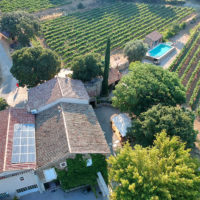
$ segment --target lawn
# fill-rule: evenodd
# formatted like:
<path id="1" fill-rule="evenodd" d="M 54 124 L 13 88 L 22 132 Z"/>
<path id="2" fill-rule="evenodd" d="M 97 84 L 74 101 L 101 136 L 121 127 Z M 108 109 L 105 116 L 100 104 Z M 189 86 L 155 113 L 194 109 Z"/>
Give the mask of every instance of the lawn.
<path id="1" fill-rule="evenodd" d="M 196 109 L 199 103 L 200 95 L 200 43 L 200 25 L 199 25 L 191 36 L 190 40 L 187 43 L 179 55 L 170 67 L 170 70 L 173 71 L 177 72 L 182 82 L 186 89 L 187 104 L 194 110 Z"/>
<path id="2" fill-rule="evenodd" d="M 111 39 L 111 45 L 112 49 L 118 48 L 122 48 L 126 42 L 135 39 L 142 39 L 149 33 L 155 30 L 163 31 L 173 23 L 178 23 L 185 17 L 193 12 L 193 9 L 184 7 L 175 7 L 169 6 L 167 7 L 163 5 L 131 3 L 114 3 L 102 7 L 90 10 L 85 12 L 77 13 L 47 21 L 42 24 L 43 33 L 46 40 L 47 45 L 61 55 L 61 56 L 66 64 L 75 57 L 90 52 L 94 52 L 103 53 L 105 50 L 106 41 L 109 36 Z"/>
<path id="3" fill-rule="evenodd" d="M 19 10 L 24 10 L 29 12 L 33 12 L 45 9 L 59 6 L 67 4 L 69 4 L 73 1 L 71 0 L 0 0 L 0 11 L 5 12 L 9 12 Z"/>

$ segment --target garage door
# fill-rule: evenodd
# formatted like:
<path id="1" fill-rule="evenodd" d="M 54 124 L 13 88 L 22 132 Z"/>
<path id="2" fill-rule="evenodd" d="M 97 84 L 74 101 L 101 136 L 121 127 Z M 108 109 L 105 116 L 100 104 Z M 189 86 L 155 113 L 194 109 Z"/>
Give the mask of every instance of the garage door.
<path id="1" fill-rule="evenodd" d="M 18 195 L 19 196 L 23 196 L 34 192 L 38 192 L 39 190 L 38 186 L 36 184 L 34 185 L 29 186 L 22 188 L 16 190 L 16 191 Z"/>

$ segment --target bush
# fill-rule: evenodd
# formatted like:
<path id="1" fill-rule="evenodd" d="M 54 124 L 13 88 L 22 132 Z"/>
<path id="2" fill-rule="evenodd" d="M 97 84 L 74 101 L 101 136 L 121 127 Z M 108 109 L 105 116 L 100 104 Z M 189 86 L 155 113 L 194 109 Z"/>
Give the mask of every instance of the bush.
<path id="1" fill-rule="evenodd" d="M 163 34 L 163 40 L 165 41 L 170 38 L 174 36 L 180 32 L 181 30 L 185 29 L 186 25 L 186 23 L 184 22 L 178 25 L 179 24 L 173 24 L 170 28 L 166 29 L 164 33 Z"/>
<path id="2" fill-rule="evenodd" d="M 78 9 L 84 9 L 85 8 L 83 4 L 80 2 L 77 6 Z"/>
<path id="3" fill-rule="evenodd" d="M 82 82 L 90 81 L 94 78 L 100 75 L 102 75 L 101 69 L 103 65 L 101 62 L 101 56 L 98 54 L 87 54 L 87 55 L 76 57 L 72 62 L 71 69 L 72 67 L 73 73 L 72 78 L 74 79 L 78 79 L 84 81 Z"/>
<path id="4" fill-rule="evenodd" d="M 3 110 L 5 110 L 8 106 L 8 105 L 5 99 L 1 98 L 0 99 L 0 111 Z"/>
<path id="5" fill-rule="evenodd" d="M 141 61 L 145 55 L 148 49 L 148 48 L 147 44 L 144 43 L 140 40 L 134 40 L 136 41 L 131 41 L 126 44 L 124 50 L 124 55 L 128 57 L 129 63 L 132 62 L 137 61 Z"/>
<path id="6" fill-rule="evenodd" d="M 108 182 L 107 167 L 106 159 L 104 155 L 98 154 L 91 154 L 92 162 L 92 166 L 87 167 L 86 164 L 87 163 L 86 159 L 83 159 L 82 155 L 78 154 L 77 154 L 75 158 L 76 159 L 67 159 L 67 166 L 68 170 L 56 170 L 58 175 L 58 179 L 61 183 L 61 187 L 65 190 L 71 189 L 80 186 L 86 185 L 90 185 L 93 187 L 96 185 L 97 181 L 97 172 L 101 172 L 103 177 L 104 177 L 106 183 Z"/>

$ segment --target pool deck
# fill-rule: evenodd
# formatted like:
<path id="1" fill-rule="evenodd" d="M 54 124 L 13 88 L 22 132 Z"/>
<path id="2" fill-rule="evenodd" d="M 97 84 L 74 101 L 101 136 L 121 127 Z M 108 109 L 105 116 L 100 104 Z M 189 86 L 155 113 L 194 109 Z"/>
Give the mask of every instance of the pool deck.
<path id="1" fill-rule="evenodd" d="M 189 39 L 190 37 L 190 30 L 199 23 L 200 20 L 197 20 L 197 22 L 193 24 L 188 24 L 185 29 L 179 32 L 179 34 L 178 34 L 169 40 L 169 42 L 173 42 L 175 49 L 175 51 L 174 51 L 170 54 L 161 60 L 160 64 L 159 66 L 163 67 L 165 69 L 169 68 L 169 67 L 175 59 L 176 57 L 180 52 Z M 152 65 L 152 61 L 151 61 L 147 59 L 143 59 L 142 62 L 145 63 L 151 63 Z M 193 18 L 192 16 L 191 18 Z"/>
<path id="2" fill-rule="evenodd" d="M 174 46 L 164 43 L 161 43 L 159 44 L 153 48 L 148 51 L 146 55 L 146 57 L 149 57 L 150 59 L 151 60 L 156 59 L 160 61 L 161 63 L 162 60 L 173 52 L 175 48 Z M 162 55 L 158 57 L 155 56 L 155 57 L 149 54 L 153 51 L 155 51 L 155 48 L 156 50 L 159 46 L 163 45 L 162 46 L 164 45 L 169 47 L 169 49 Z"/>

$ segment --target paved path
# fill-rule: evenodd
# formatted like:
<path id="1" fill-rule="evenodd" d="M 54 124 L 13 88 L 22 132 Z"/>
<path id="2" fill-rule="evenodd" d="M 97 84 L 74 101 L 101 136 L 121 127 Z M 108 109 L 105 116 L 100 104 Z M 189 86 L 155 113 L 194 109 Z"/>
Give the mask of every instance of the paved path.
<path id="1" fill-rule="evenodd" d="M 67 193 L 64 192 L 60 189 L 59 189 L 55 192 L 48 192 L 48 191 L 41 194 L 39 192 L 30 194 L 20 198 L 20 200 L 103 200 L 103 198 L 98 195 L 97 199 L 92 191 L 91 191 L 87 193 L 83 193 L 83 189 L 77 190 Z"/>
<path id="2" fill-rule="evenodd" d="M 24 107 L 24 101 L 27 100 L 27 93 L 26 88 L 17 88 L 16 85 L 17 82 L 10 72 L 10 69 L 12 65 L 12 59 L 11 59 L 7 44 L 3 41 L 0 41 L 0 64 L 2 76 L 2 83 L 0 86 L 0 97 L 1 97 L 5 98 L 10 106 L 20 107 Z"/>

